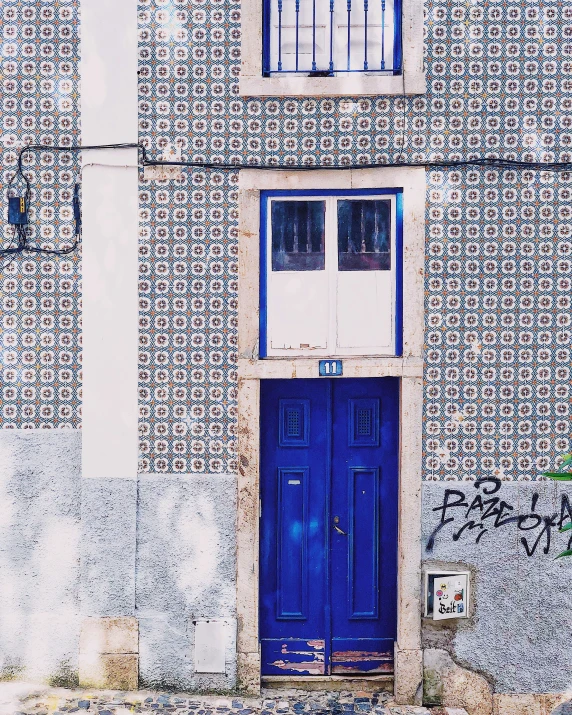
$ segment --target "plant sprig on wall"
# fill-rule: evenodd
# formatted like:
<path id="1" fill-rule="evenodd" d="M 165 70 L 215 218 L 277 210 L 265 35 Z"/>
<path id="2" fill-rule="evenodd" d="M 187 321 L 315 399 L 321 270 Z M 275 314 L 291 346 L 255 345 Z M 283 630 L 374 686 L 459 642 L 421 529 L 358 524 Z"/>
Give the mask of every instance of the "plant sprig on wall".
<path id="1" fill-rule="evenodd" d="M 562 461 L 559 469 L 555 472 L 544 472 L 543 476 L 547 477 L 556 481 L 572 481 L 572 453 L 562 455 Z M 572 556 L 572 549 L 565 550 L 555 557 L 556 559 L 569 556 Z M 560 533 L 570 531 L 572 530 L 572 521 L 562 526 L 562 527 L 559 531 Z"/>

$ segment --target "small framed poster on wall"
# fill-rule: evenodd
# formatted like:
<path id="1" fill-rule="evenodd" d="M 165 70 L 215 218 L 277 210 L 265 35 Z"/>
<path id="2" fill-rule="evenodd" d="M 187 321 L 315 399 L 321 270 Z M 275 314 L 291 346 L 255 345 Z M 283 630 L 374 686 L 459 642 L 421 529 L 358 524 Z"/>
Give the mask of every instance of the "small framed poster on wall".
<path id="1" fill-rule="evenodd" d="M 425 576 L 425 616 L 430 617 L 434 620 L 443 620 L 457 618 L 467 618 L 469 613 L 470 572 L 426 571 Z"/>

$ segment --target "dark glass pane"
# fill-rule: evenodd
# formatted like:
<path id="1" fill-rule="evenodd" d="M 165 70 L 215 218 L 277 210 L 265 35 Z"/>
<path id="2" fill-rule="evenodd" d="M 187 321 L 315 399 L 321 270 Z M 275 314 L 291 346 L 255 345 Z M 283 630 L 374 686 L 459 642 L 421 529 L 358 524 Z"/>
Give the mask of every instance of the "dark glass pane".
<path id="1" fill-rule="evenodd" d="M 325 201 L 273 201 L 271 213 L 272 237 L 272 271 L 301 271 L 324 270 L 325 266 L 325 255 L 324 251 L 325 235 Z"/>
<path id="2" fill-rule="evenodd" d="M 339 200 L 338 205 L 338 270 L 345 271 L 391 270 L 391 202 L 387 200 Z"/>

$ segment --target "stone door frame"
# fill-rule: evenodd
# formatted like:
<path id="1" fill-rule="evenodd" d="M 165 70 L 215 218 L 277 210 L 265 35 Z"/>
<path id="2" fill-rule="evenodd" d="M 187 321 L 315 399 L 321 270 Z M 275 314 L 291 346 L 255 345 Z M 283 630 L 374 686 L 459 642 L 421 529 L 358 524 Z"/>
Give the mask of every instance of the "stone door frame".
<path id="1" fill-rule="evenodd" d="M 403 190 L 403 355 L 399 357 L 344 357 L 344 377 L 399 377 L 401 382 L 398 559 L 398 621 L 396 647 L 395 696 L 399 703 L 413 703 L 422 681 L 421 617 L 421 456 L 424 313 L 423 309 L 424 223 L 426 186 L 424 168 L 401 169 L 388 167 L 344 171 L 323 169 L 304 172 L 282 170 L 241 170 L 239 181 L 239 263 L 238 452 L 237 580 L 238 650 L 238 685 L 247 692 L 260 692 L 260 660 L 258 622 L 259 587 L 258 574 L 259 540 L 260 390 L 260 380 L 310 378 L 318 376 L 318 358 L 259 358 L 260 190 L 309 190 L 343 190 L 397 188 Z"/>

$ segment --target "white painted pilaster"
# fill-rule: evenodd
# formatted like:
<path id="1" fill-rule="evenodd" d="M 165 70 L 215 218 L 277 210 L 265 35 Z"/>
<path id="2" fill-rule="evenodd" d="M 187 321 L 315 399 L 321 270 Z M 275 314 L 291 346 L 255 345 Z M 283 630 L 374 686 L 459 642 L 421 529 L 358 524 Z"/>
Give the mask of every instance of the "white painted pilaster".
<path id="1" fill-rule="evenodd" d="M 137 376 L 138 280 L 137 253 L 138 221 L 138 173 L 136 168 L 123 168 L 137 163 L 137 150 L 83 152 L 83 165 L 95 162 L 116 166 L 86 166 L 83 175 L 83 419 L 82 474 L 84 478 L 136 478 L 138 449 L 137 428 Z M 84 145 L 137 142 L 137 5 L 136 0 L 81 0 L 81 99 L 82 141 Z"/>

